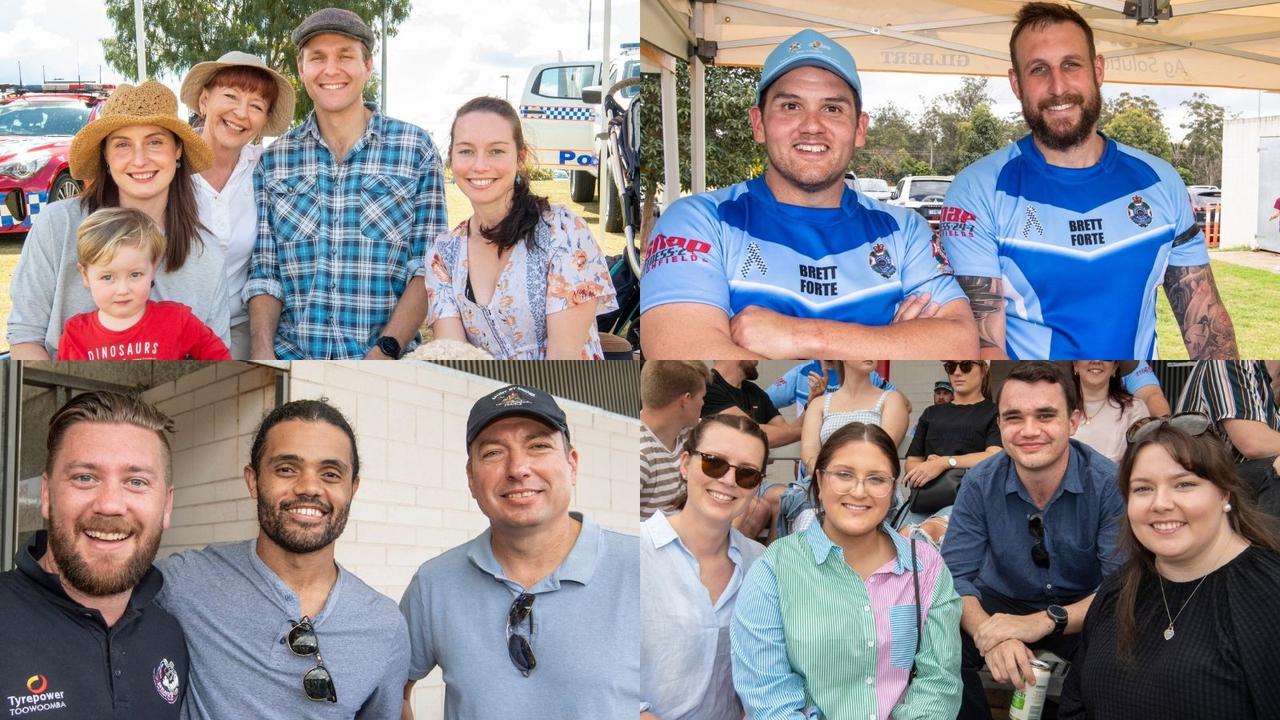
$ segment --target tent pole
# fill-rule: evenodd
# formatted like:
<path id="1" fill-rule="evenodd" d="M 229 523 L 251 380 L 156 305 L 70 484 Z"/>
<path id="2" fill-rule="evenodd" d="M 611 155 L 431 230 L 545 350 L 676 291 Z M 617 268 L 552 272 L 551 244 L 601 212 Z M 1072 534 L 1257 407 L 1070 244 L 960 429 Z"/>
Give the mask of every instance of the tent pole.
<path id="1" fill-rule="evenodd" d="M 663 133 L 663 151 L 664 173 L 663 204 L 668 208 L 680 195 L 679 150 L 678 146 L 677 115 L 676 77 L 674 72 L 664 66 L 661 70 L 660 80 Z"/>

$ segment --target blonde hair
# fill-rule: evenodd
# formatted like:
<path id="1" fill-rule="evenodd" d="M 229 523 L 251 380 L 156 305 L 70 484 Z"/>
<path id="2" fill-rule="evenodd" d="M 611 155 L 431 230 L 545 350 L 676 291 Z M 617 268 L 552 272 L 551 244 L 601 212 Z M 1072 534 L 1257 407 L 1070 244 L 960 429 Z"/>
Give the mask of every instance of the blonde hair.
<path id="1" fill-rule="evenodd" d="M 696 395 L 698 390 L 706 387 L 711 381 L 710 371 L 702 361 L 651 360 L 644 363 L 640 375 L 640 388 L 641 400 L 644 407 L 657 408 L 666 407 L 685 394 Z"/>
<path id="2" fill-rule="evenodd" d="M 77 250 L 78 262 L 85 267 L 104 264 L 111 261 L 121 247 L 135 247 L 147 253 L 153 265 L 158 264 L 165 251 L 166 240 L 162 231 L 148 215 L 140 210 L 120 207 L 105 207 L 95 211 L 80 224 L 77 233 Z"/>

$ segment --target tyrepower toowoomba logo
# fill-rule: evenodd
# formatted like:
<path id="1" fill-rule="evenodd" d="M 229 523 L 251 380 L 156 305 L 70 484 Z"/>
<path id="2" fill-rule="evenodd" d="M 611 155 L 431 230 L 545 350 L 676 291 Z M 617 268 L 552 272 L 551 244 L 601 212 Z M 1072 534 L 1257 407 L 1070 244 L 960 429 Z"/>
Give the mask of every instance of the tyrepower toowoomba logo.
<path id="1" fill-rule="evenodd" d="M 644 269 L 646 273 L 663 265 L 681 262 L 707 262 L 706 255 L 711 249 L 711 245 L 702 240 L 658 234 L 654 237 L 649 246 Z"/>
<path id="2" fill-rule="evenodd" d="M 28 695 L 7 696 L 6 708 L 10 717 L 26 716 L 52 710 L 63 709 L 67 707 L 64 697 L 66 691 L 56 690 L 50 690 L 48 678 L 41 674 L 36 674 L 29 677 L 25 683 Z"/>
<path id="3" fill-rule="evenodd" d="M 960 207 L 947 206 L 942 208 L 939 218 L 939 232 L 942 237 L 973 237 L 975 225 L 977 219 L 974 214 Z"/>

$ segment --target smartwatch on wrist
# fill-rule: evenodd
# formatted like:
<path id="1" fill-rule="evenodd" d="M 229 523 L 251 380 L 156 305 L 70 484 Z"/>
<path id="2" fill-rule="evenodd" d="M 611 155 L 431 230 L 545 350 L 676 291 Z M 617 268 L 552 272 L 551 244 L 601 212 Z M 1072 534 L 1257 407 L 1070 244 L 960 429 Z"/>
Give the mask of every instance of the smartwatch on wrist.
<path id="1" fill-rule="evenodd" d="M 384 335 L 379 337 L 376 343 L 381 352 L 392 359 L 400 359 L 402 355 L 402 349 L 398 340 L 391 336 Z"/>
<path id="2" fill-rule="evenodd" d="M 1068 619 L 1068 614 L 1064 607 L 1055 604 L 1047 607 L 1045 612 L 1054 623 L 1054 627 L 1051 636 L 1057 637 L 1063 635 L 1067 625 Z"/>

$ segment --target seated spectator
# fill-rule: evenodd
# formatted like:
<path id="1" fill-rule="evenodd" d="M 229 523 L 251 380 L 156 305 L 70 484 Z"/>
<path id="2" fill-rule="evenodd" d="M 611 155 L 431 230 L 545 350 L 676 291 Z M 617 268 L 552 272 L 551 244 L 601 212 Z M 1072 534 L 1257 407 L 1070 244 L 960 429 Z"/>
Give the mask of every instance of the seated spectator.
<path id="1" fill-rule="evenodd" d="M 1084 616 L 1101 581 L 1118 567 L 1117 534 L 1124 515 L 1124 502 L 1115 485 L 1115 464 L 1084 444 L 1070 438 L 1080 422 L 1079 401 L 1072 381 L 1063 366 L 1047 361 L 1016 362 L 996 396 L 1003 452 L 968 472 L 961 486 L 941 550 L 965 606 L 962 615 L 964 701 L 958 718 L 992 718 L 979 672 L 984 660 L 994 680 L 1022 688 L 1034 674 L 1030 663 L 1036 649 L 1048 649 L 1070 663 L 1075 657 Z"/>
<path id="2" fill-rule="evenodd" d="M 1081 396 L 1083 420 L 1073 437 L 1093 448 L 1118 464 L 1126 448 L 1125 433 L 1134 422 L 1151 416 L 1145 403 L 1128 391 L 1120 376 L 1132 374 L 1137 365 L 1136 361 L 1077 361 L 1072 363 L 1077 390 Z"/>
<path id="3" fill-rule="evenodd" d="M 744 577 L 765 548 L 731 527 L 733 519 L 744 512 L 762 478 L 768 455 L 767 438 L 752 419 L 724 414 L 706 417 L 691 430 L 680 455 L 679 470 L 690 488 L 681 510 L 669 516 L 657 511 L 641 526 L 641 720 L 741 720 L 743 711 L 733 685 L 730 662 L 729 624 Z"/>
<path id="4" fill-rule="evenodd" d="M 1177 406 L 1177 413 L 1201 412 L 1210 418 L 1218 435 L 1223 439 L 1236 461 L 1237 471 L 1249 484 L 1260 507 L 1271 515 L 1280 517 L 1280 410 L 1271 386 L 1273 381 L 1263 360 L 1249 361 L 1199 360 L 1187 380 Z"/>
<path id="5" fill-rule="evenodd" d="M 1148 362 L 1139 360 L 1134 370 L 1122 376 L 1122 380 L 1126 389 L 1146 405 L 1151 417 L 1160 417 L 1168 415 L 1172 412 L 1170 405 L 1163 392 L 1158 379 Z"/>
<path id="6" fill-rule="evenodd" d="M 934 387 L 934 404 L 946 404 L 954 401 L 955 395 L 954 389 L 950 382 L 944 380 L 935 382 Z"/>
<path id="7" fill-rule="evenodd" d="M 1132 427 L 1131 442 L 1119 469 L 1119 487 L 1127 499 L 1127 521 L 1120 530 L 1130 559 L 1105 581 L 1088 611 L 1077 661 L 1064 686 L 1059 718 L 1102 720 L 1145 717 L 1257 720 L 1275 717 L 1280 705 L 1280 687 L 1274 671 L 1274 649 L 1280 645 L 1280 620 L 1272 610 L 1280 593 L 1280 528 L 1250 500 L 1250 491 L 1235 472 L 1230 455 L 1210 428 L 1211 419 L 1198 413 L 1150 421 Z"/>
<path id="8" fill-rule="evenodd" d="M 824 392 L 834 391 L 839 388 L 838 361 L 811 360 L 794 366 L 765 389 L 776 408 L 780 411 L 794 404 L 796 408 L 796 417 L 802 416 L 809 401 Z M 879 375 L 875 370 L 870 375 L 871 381 L 875 386 L 884 390 L 897 390 L 896 386 Z M 817 385 L 817 392 L 811 392 L 811 387 Z M 822 383 L 824 373 L 826 382 Z"/>
<path id="9" fill-rule="evenodd" d="M 872 382 L 870 376 L 875 367 L 875 360 L 860 361 L 836 361 L 837 374 L 840 380 L 839 389 L 824 394 L 821 403 L 811 402 L 806 409 L 801 437 L 801 458 L 807 468 L 812 468 L 821 446 L 840 427 L 852 422 L 877 425 L 886 431 L 896 448 L 905 434 L 909 413 L 903 395 L 895 390 L 882 390 Z"/>
<path id="10" fill-rule="evenodd" d="M 958 619 L 961 608 L 949 572 L 934 548 L 895 535 L 886 523 L 899 465 L 894 441 L 879 426 L 853 422 L 838 429 L 823 445 L 817 457 L 811 490 L 814 502 L 825 510 L 821 522 L 773 543 L 747 575 L 731 624 L 733 680 L 749 719 L 798 718 L 953 718 L 960 701 Z"/>
<path id="11" fill-rule="evenodd" d="M 646 519 L 656 512 L 671 512 L 677 508 L 676 500 L 684 495 L 684 486 L 679 467 L 680 454 L 689 431 L 699 419 L 710 376 L 707 366 L 700 361 L 657 361 L 647 361 L 641 369 L 640 380 L 641 407 L 640 472 L 641 483 L 640 510 L 642 519 Z"/>
<path id="12" fill-rule="evenodd" d="M 943 368 L 950 379 L 948 385 L 955 393 L 953 401 L 926 407 L 919 419 L 914 436 L 907 453 L 904 483 L 911 491 L 908 502 L 910 509 L 905 517 L 906 525 L 922 523 L 932 516 L 946 518 L 950 513 L 964 472 L 1001 451 L 1000 434 L 996 419 L 996 407 L 989 398 L 989 368 L 986 361 L 944 361 Z M 938 530 L 945 530 L 945 521 L 939 524 Z M 936 542 L 942 537 L 929 535 Z"/>

